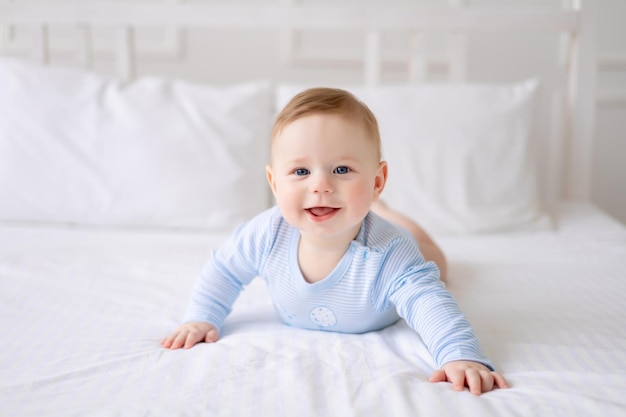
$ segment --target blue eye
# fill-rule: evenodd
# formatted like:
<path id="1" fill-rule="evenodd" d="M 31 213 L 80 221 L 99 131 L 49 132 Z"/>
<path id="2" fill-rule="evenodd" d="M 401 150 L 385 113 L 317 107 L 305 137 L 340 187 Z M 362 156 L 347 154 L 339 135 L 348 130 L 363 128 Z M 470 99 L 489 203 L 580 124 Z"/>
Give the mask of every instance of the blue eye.
<path id="1" fill-rule="evenodd" d="M 303 168 L 299 168 L 294 171 L 295 175 L 300 176 L 305 176 L 309 174 L 311 172 L 307 169 Z"/>
<path id="2" fill-rule="evenodd" d="M 352 170 L 348 167 L 344 166 L 340 166 L 336 168 L 335 167 L 334 173 L 339 174 L 346 174 L 350 172 Z"/>

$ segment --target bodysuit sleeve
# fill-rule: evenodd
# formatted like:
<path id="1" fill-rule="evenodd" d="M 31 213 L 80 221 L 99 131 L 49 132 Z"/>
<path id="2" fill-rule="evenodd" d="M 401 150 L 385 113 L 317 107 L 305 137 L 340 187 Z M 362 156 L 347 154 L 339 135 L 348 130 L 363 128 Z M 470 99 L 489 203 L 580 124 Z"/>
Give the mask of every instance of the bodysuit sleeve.
<path id="1" fill-rule="evenodd" d="M 269 249 L 273 217 L 270 212 L 265 212 L 239 227 L 235 231 L 220 247 L 213 251 L 211 258 L 202 269 L 191 295 L 189 303 L 183 322 L 199 321 L 211 323 L 220 331 L 226 317 L 231 311 L 234 303 L 244 286 L 248 284 L 257 276 Z"/>
<path id="2" fill-rule="evenodd" d="M 420 336 L 439 367 L 450 361 L 463 360 L 478 362 L 493 370 L 493 365 L 480 351 L 479 344 L 472 327 L 460 309 L 456 301 L 439 278 L 439 270 L 433 262 L 426 262 L 417 248 L 413 249 L 409 243 L 399 243 L 394 250 L 395 254 L 389 257 L 389 262 L 395 265 L 396 272 L 389 282 L 388 301 L 396 307 L 398 313 Z"/>

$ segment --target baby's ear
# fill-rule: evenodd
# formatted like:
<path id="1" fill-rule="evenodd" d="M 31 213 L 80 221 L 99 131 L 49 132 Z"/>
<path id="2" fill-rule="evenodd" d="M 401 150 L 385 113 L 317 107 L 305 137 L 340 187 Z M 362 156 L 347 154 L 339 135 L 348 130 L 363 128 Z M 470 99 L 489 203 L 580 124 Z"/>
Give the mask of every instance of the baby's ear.
<path id="1" fill-rule="evenodd" d="M 380 161 L 379 165 L 375 179 L 373 199 L 376 200 L 380 195 L 384 189 L 387 181 L 388 171 L 388 165 L 386 161 Z"/>
<path id="2" fill-rule="evenodd" d="M 274 176 L 273 171 L 271 165 L 266 165 L 266 177 L 269 185 L 271 189 L 274 194 L 276 193 L 276 185 Z"/>

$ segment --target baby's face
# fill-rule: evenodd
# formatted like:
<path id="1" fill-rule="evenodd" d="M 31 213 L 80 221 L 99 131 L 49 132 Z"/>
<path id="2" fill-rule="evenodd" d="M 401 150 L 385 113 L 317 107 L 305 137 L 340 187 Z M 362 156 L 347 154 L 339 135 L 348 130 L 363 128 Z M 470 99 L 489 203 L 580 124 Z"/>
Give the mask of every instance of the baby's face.
<path id="1" fill-rule="evenodd" d="M 267 167 L 267 176 L 282 214 L 289 223 L 300 230 L 303 237 L 307 235 L 328 238 L 353 239 L 358 232 L 362 221 L 368 212 L 372 201 L 376 199 L 384 187 L 387 170 L 386 163 L 378 161 L 376 146 L 361 126 L 338 115 L 313 114 L 298 119 L 285 126 L 273 140 L 271 165 Z"/>

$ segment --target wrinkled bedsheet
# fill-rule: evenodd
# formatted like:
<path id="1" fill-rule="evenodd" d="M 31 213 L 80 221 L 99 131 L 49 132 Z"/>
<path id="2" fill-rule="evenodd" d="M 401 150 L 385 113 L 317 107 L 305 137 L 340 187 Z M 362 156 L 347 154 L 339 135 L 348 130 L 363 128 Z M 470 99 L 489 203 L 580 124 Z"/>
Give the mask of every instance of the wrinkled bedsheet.
<path id="1" fill-rule="evenodd" d="M 0 228 L 0 413 L 4 416 L 136 416 L 140 415 L 171 416 L 448 416 L 626 416 L 626 302 L 626 229 L 591 206 L 571 204 L 556 209 L 557 231 L 438 238 L 449 260 L 449 287 L 474 326 L 484 351 L 512 385 L 509 390 L 496 390 L 479 397 L 454 391 L 449 384 L 426 382 L 435 365 L 418 336 L 402 321 L 383 330 L 357 336 L 304 330 L 285 326 L 275 313 L 261 280 L 254 281 L 240 296 L 217 344 L 199 344 L 191 350 L 168 351 L 159 347 L 159 340 L 178 326 L 195 278 L 211 250 L 225 237 L 178 231 L 135 230 L 3 224 Z"/>

